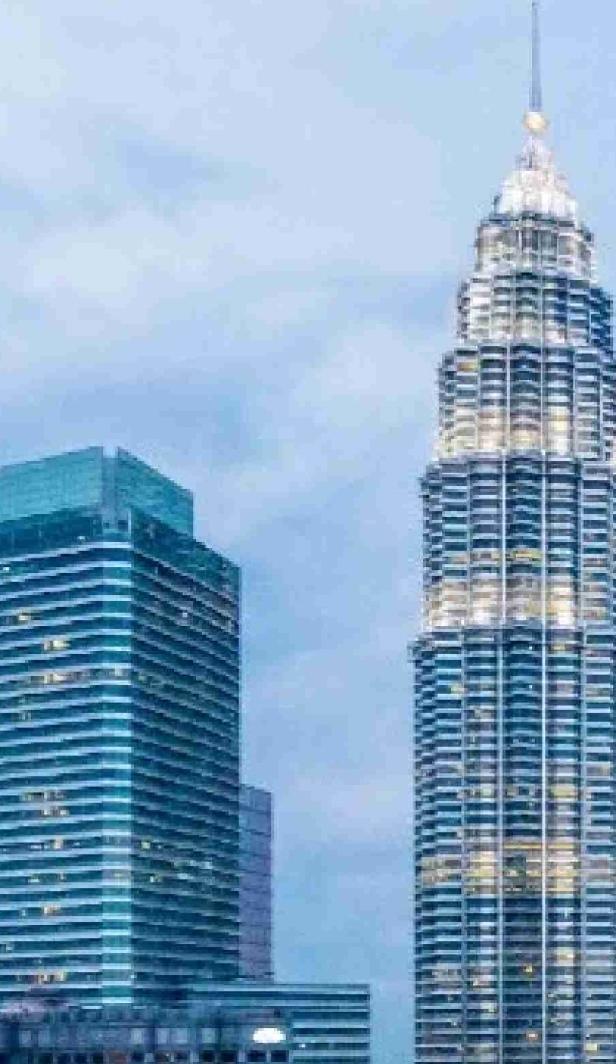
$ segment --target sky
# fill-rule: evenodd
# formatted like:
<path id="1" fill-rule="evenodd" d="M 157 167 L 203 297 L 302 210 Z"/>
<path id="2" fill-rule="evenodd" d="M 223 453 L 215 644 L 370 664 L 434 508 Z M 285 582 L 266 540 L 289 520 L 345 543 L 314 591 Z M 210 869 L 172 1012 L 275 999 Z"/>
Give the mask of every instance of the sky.
<path id="1" fill-rule="evenodd" d="M 247 781 L 272 788 L 276 803 L 276 929 L 278 977 L 285 980 L 368 981 L 374 985 L 374 1064 L 406 1064 L 410 1055 L 410 761 L 411 679 L 406 650 L 418 627 L 421 517 L 417 484 L 433 443 L 438 357 L 452 341 L 456 284 L 470 263 L 474 230 L 522 145 L 521 117 L 527 93 L 529 0 L 199 0 L 5 0 L 0 13 L 0 177 L 1 463 L 99 443 L 128 448 L 196 492 L 199 536 L 241 564 L 244 581 L 244 764 Z M 599 238 L 602 280 L 615 287 L 616 74 L 613 62 L 616 8 L 599 0 L 565 0 L 545 0 L 545 94 L 556 154 Z"/>

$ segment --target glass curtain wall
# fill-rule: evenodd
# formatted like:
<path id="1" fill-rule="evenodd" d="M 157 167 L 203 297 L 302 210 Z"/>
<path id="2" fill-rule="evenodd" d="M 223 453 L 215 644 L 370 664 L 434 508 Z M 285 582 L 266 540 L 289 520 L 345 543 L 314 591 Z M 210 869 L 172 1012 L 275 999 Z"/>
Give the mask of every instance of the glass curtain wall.
<path id="1" fill-rule="evenodd" d="M 8 1006 L 34 992 L 85 1006 L 171 1001 L 187 992 L 197 979 L 235 979 L 239 964 L 239 882 L 240 574 L 234 565 L 192 537 L 192 496 L 123 451 L 109 457 L 95 449 L 0 469 L 0 1004 Z"/>

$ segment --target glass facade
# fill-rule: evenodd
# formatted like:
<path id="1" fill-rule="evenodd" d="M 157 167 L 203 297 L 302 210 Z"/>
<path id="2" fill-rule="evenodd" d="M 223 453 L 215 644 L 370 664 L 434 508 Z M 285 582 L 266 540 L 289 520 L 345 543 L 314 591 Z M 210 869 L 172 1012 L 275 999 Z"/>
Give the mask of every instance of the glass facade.
<path id="1" fill-rule="evenodd" d="M 192 537 L 192 496 L 123 451 L 109 457 L 97 448 L 0 470 L 0 996 L 5 1002 L 34 986 L 54 987 L 80 1004 L 145 1003 L 180 994 L 198 978 L 234 978 L 238 970 L 239 880 L 239 570 Z"/>
<path id="2" fill-rule="evenodd" d="M 470 1064 L 561 1064 L 615 1060 L 616 890 L 616 804 L 614 751 L 616 691 L 615 482 L 616 377 L 612 346 L 611 299 L 596 282 L 593 237 L 578 218 L 577 206 L 541 138 L 533 135 L 477 236 L 475 270 L 459 291 L 457 344 L 442 360 L 439 377 L 439 449 L 422 482 L 424 517 L 424 620 L 414 653 L 416 1059 L 419 1064 L 458 1060 Z"/>
<path id="3" fill-rule="evenodd" d="M 242 977 L 265 980 L 273 978 L 272 933 L 272 796 L 268 791 L 242 784 L 240 792 L 240 841 L 239 862 L 240 884 L 240 973 Z"/>

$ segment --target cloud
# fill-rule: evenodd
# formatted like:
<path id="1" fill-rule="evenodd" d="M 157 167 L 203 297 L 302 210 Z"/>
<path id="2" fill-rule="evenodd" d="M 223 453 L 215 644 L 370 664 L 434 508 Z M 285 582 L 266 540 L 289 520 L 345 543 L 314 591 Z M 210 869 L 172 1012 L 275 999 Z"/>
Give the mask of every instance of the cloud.
<path id="1" fill-rule="evenodd" d="M 127 446 L 195 490 L 200 534 L 243 564 L 245 589 L 246 769 L 253 778 L 275 788 L 278 813 L 279 966 L 286 978 L 362 978 L 375 980 L 377 1057 L 397 1064 L 408 1056 L 409 792 L 410 677 L 404 649 L 417 624 L 421 577 L 418 478 L 432 449 L 438 355 L 451 341 L 456 279 L 470 261 L 474 229 L 520 145 L 519 120 L 525 98 L 528 13 L 524 3 L 507 12 L 486 0 L 320 0 L 298 5 L 275 0 L 130 0 L 6 1 L 0 19 L 4 58 L 0 78 L 0 206 L 4 221 L 0 262 L 3 382 L 3 461 L 94 443 Z M 604 4 L 580 34 L 578 7 L 571 2 L 546 15 L 546 71 L 558 154 L 609 251 L 615 131 L 611 120 L 613 9 Z"/>

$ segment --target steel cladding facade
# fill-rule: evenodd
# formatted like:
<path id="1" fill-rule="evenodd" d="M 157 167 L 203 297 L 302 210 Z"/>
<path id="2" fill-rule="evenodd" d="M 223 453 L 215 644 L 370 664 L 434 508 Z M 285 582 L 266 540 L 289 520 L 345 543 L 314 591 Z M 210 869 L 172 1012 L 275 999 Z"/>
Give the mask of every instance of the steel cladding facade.
<path id="1" fill-rule="evenodd" d="M 615 1060 L 616 1046 L 614 1005 L 616 952 L 615 791 L 616 620 L 615 481 L 616 376 L 612 347 L 610 299 L 595 281 L 593 237 L 578 219 L 577 207 L 542 141 L 533 136 L 477 237 L 475 271 L 459 292 L 457 347 L 443 357 L 439 377 L 439 446 L 422 482 L 424 517 L 424 622 L 415 650 L 415 898 L 416 1062 L 453 1061 L 518 1064 Z"/>

